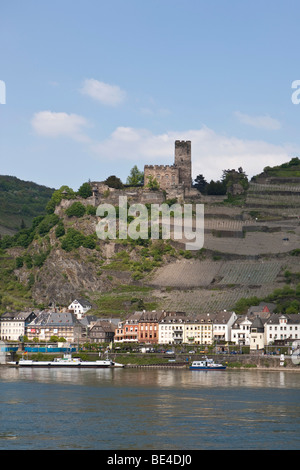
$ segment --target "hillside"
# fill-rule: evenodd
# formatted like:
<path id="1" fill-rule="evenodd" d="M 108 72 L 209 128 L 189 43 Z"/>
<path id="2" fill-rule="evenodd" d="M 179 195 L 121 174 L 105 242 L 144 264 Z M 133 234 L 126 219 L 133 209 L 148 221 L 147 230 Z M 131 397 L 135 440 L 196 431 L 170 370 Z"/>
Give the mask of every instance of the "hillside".
<path id="1" fill-rule="evenodd" d="M 54 190 L 50 188 L 31 182 L 21 180 L 13 176 L 0 175 L 0 234 L 4 235 L 8 234 L 12 234 L 19 230 L 25 223 L 25 227 L 30 227 L 34 217 L 45 213 L 45 206 L 50 199 Z"/>
<path id="2" fill-rule="evenodd" d="M 253 304 L 261 299 L 277 302 L 281 311 L 294 312 L 300 310 L 300 221 L 299 217 L 300 199 L 300 185 L 280 176 L 281 180 L 270 183 L 254 178 L 242 197 L 230 198 L 199 195 L 199 201 L 205 205 L 205 240 L 203 249 L 194 252 L 185 251 L 183 242 L 168 240 L 120 240 L 103 241 L 98 239 L 95 232 L 97 220 L 91 198 L 83 199 L 71 190 L 55 191 L 48 207 L 49 214 L 35 218 L 31 227 L 20 231 L 13 237 L 3 237 L 1 244 L 0 285 L 0 311 L 36 306 L 47 306 L 50 302 L 59 305 L 68 305 L 73 298 L 80 295 L 89 299 L 94 307 L 93 312 L 102 316 L 122 316 L 133 310 L 162 308 L 168 310 L 178 310 L 193 313 L 235 308 L 238 312 L 246 308 L 248 297 Z"/>

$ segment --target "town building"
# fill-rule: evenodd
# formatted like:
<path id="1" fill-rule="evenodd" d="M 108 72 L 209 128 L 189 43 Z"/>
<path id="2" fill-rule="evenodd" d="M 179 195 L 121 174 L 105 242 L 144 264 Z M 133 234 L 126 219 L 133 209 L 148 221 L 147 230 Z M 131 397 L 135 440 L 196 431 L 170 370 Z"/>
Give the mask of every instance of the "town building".
<path id="1" fill-rule="evenodd" d="M 250 312 L 245 315 L 239 315 L 235 321 L 231 328 L 231 341 L 240 346 L 250 346 L 250 338 L 251 326 L 253 322 L 258 315 L 264 324 L 272 314 L 268 311 L 256 311 L 254 312 Z"/>
<path id="2" fill-rule="evenodd" d="M 26 332 L 29 341 L 33 340 L 44 341 L 50 341 L 51 336 L 56 336 L 60 338 L 64 338 L 67 342 L 71 343 L 77 341 L 79 332 L 81 329 L 79 322 L 74 314 L 70 312 L 49 312 L 43 311 L 27 325 Z"/>
<path id="3" fill-rule="evenodd" d="M 138 342 L 138 327 L 139 321 L 144 312 L 137 311 L 127 317 L 126 320 L 119 322 L 117 328 L 115 329 L 115 333 L 114 342 L 127 342 L 129 343 Z"/>
<path id="4" fill-rule="evenodd" d="M 263 350 L 265 345 L 264 338 L 264 324 L 262 320 L 258 314 L 255 319 L 253 321 L 250 327 L 250 352 L 252 351 L 256 351 Z"/>
<path id="5" fill-rule="evenodd" d="M 74 337 L 75 335 L 77 343 L 82 343 L 89 342 L 89 334 L 91 329 L 99 319 L 99 317 L 92 315 L 84 314 L 81 318 L 77 318 L 78 322 L 76 324 L 74 328 Z"/>
<path id="6" fill-rule="evenodd" d="M 99 320 L 91 327 L 89 334 L 89 336 L 90 342 L 97 343 L 109 343 L 113 342 L 115 333 L 115 327 L 117 326 L 109 321 Z"/>
<path id="7" fill-rule="evenodd" d="M 213 314 L 199 314 L 192 317 L 186 317 L 186 314 L 182 312 L 175 315 L 163 317 L 159 324 L 159 344 L 204 344 L 208 345 L 213 343 Z"/>
<path id="8" fill-rule="evenodd" d="M 168 315 L 165 311 L 143 311 L 138 323 L 138 342 L 143 343 L 158 344 L 159 322 Z"/>
<path id="9" fill-rule="evenodd" d="M 185 315 L 183 312 L 183 314 L 173 315 L 169 315 L 162 318 L 158 325 L 158 344 L 179 344 L 183 343 L 184 339 Z"/>
<path id="10" fill-rule="evenodd" d="M 79 320 L 83 315 L 84 315 L 88 312 L 87 311 L 91 309 L 92 307 L 91 303 L 87 300 L 82 298 L 77 298 L 79 299 L 74 299 L 70 305 L 69 304 L 68 309 L 69 311 L 74 313 Z"/>
<path id="11" fill-rule="evenodd" d="M 300 314 L 272 314 L 265 324 L 265 344 L 269 345 L 273 343 L 280 342 L 284 343 L 288 341 L 292 341 L 300 339 Z"/>
<path id="12" fill-rule="evenodd" d="M 207 313 L 203 313 L 194 316 L 186 322 L 185 328 L 185 332 L 184 343 L 189 344 L 208 345 L 212 344 L 213 340 L 213 322 L 214 314 Z"/>
<path id="13" fill-rule="evenodd" d="M 214 316 L 213 323 L 213 333 L 214 339 L 227 342 L 231 341 L 231 336 L 232 326 L 236 321 L 238 316 L 235 312 L 223 310 L 219 312 Z"/>
<path id="14" fill-rule="evenodd" d="M 37 316 L 35 312 L 31 311 L 29 312 L 7 312 L 3 314 L 0 318 L 0 339 L 8 341 L 19 341 L 25 335 L 26 329 L 27 324 L 31 322 Z"/>

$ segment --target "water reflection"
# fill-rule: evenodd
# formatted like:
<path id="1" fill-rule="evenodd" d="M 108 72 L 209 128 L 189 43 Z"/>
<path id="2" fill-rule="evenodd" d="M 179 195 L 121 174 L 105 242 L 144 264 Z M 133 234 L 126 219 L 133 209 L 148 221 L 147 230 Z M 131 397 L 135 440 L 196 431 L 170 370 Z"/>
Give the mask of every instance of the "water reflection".
<path id="1" fill-rule="evenodd" d="M 2 367 L 0 371 L 0 404 L 1 422 L 0 449 L 203 449 L 260 449 L 299 448 L 300 411 L 299 398 L 300 374 L 283 371 L 215 371 L 203 372 L 185 370 L 157 369 L 99 369 L 87 370 L 11 369 Z M 278 441 L 279 431 L 285 440 Z"/>
<path id="2" fill-rule="evenodd" d="M 193 388 L 206 387 L 223 387 L 227 388 L 246 387 L 253 387 L 257 388 L 262 387 L 293 387 L 300 388 L 300 373 L 289 371 L 241 370 L 211 371 L 192 371 L 184 369 L 170 370 L 172 369 L 144 369 L 140 368 L 126 369 L 92 369 L 88 370 L 70 369 L 37 369 L 33 368 L 24 369 L 0 367 L 0 381 L 35 381 L 45 383 L 67 383 L 71 384 L 95 386 L 101 384 L 112 384 L 117 387 L 121 386 L 123 387 L 132 386 L 168 388 L 169 387 Z"/>

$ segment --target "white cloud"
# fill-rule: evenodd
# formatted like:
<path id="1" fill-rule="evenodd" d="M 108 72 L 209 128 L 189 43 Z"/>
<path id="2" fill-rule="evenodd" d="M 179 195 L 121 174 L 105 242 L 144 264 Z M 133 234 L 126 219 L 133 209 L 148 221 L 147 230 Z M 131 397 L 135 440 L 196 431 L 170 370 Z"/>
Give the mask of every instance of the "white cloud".
<path id="1" fill-rule="evenodd" d="M 246 114 L 241 113 L 238 111 L 236 111 L 235 114 L 239 121 L 243 123 L 244 124 L 261 129 L 272 130 L 277 130 L 281 128 L 281 124 L 278 120 L 271 117 L 267 115 L 263 116 L 250 116 Z"/>
<path id="2" fill-rule="evenodd" d="M 172 164 L 174 160 L 174 146 L 175 140 L 191 140 L 192 146 L 192 158 L 193 178 L 202 173 L 208 181 L 219 179 L 222 174 L 222 170 L 242 167 L 250 177 L 263 171 L 263 167 L 276 165 L 288 161 L 295 153 L 299 153 L 299 149 L 289 145 L 276 145 L 260 140 L 247 140 L 216 133 L 205 126 L 200 129 L 190 130 L 181 132 L 173 131 L 156 135 L 145 129 L 139 129 L 128 127 L 118 127 L 107 139 L 92 145 L 91 149 L 96 156 L 103 161 L 113 161 L 128 160 L 128 165 L 135 163 L 141 170 L 145 164 Z"/>
<path id="3" fill-rule="evenodd" d="M 91 140 L 82 132 L 82 128 L 89 126 L 88 121 L 82 116 L 75 114 L 70 114 L 63 112 L 42 111 L 34 114 L 31 123 L 34 130 L 38 135 L 49 137 L 55 137 L 66 136 L 79 141 L 88 142 Z"/>
<path id="4" fill-rule="evenodd" d="M 35 114 L 32 120 L 33 129 L 39 135 L 49 137 L 66 136 L 74 140 L 87 144 L 86 150 L 106 165 L 114 169 L 119 163 L 124 168 L 124 162 L 128 161 L 128 171 L 134 163 L 141 169 L 147 164 L 174 164 L 174 150 L 175 140 L 190 140 L 192 144 L 192 161 L 193 179 L 199 174 L 203 174 L 207 181 L 219 179 L 223 170 L 242 167 L 249 177 L 262 172 L 265 166 L 273 166 L 289 161 L 291 157 L 300 153 L 300 148 L 289 144 L 277 145 L 261 140 L 243 139 L 218 133 L 205 126 L 199 129 L 193 129 L 185 131 L 170 131 L 160 134 L 156 134 L 146 129 L 127 127 L 117 127 L 108 138 L 101 141 L 93 141 L 82 130 L 90 125 L 85 118 L 79 115 L 46 111 L 42 111 Z"/>
<path id="5" fill-rule="evenodd" d="M 83 84 L 81 89 L 81 93 L 85 94 L 98 101 L 105 105 L 114 106 L 121 104 L 125 100 L 126 94 L 119 86 L 113 85 L 108 84 L 94 79 L 86 79 Z"/>

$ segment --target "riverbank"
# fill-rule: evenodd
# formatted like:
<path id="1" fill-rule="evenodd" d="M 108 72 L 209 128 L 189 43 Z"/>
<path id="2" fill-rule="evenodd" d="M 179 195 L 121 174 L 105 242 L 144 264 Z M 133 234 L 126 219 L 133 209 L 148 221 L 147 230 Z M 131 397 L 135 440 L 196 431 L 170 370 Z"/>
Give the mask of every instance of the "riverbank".
<path id="1" fill-rule="evenodd" d="M 271 370 L 281 370 L 300 371 L 300 364 L 296 364 L 292 361 L 291 356 L 284 355 L 283 357 L 279 355 L 233 354 L 223 354 L 209 355 L 206 356 L 215 360 L 213 361 L 226 365 L 228 369 L 248 369 Z M 168 356 L 164 354 L 149 353 L 113 353 L 108 355 L 109 359 L 119 363 L 123 364 L 128 368 L 168 368 L 177 369 L 188 368 L 191 363 L 195 360 L 201 360 L 204 354 L 195 354 L 191 355 L 183 354 Z M 38 361 L 46 360 L 51 362 L 58 354 L 40 353 L 33 353 L 31 354 L 26 354 L 26 358 Z M 88 352 L 73 353 L 73 357 L 79 357 L 85 361 L 94 361 L 99 359 L 99 354 Z M 18 353 L 13 360 L 17 361 L 22 357 Z"/>
<path id="2" fill-rule="evenodd" d="M 206 357 L 214 359 L 215 362 L 221 363 L 226 365 L 228 369 L 249 369 L 253 368 L 271 370 L 285 370 L 300 371 L 300 365 L 294 364 L 290 356 L 285 355 L 283 361 L 281 355 L 272 355 L 232 354 L 225 354 L 209 355 Z M 170 358 L 156 354 L 112 354 L 113 359 L 126 365 L 126 367 L 141 367 L 186 368 L 195 360 L 201 360 L 204 355 L 175 355 Z"/>

